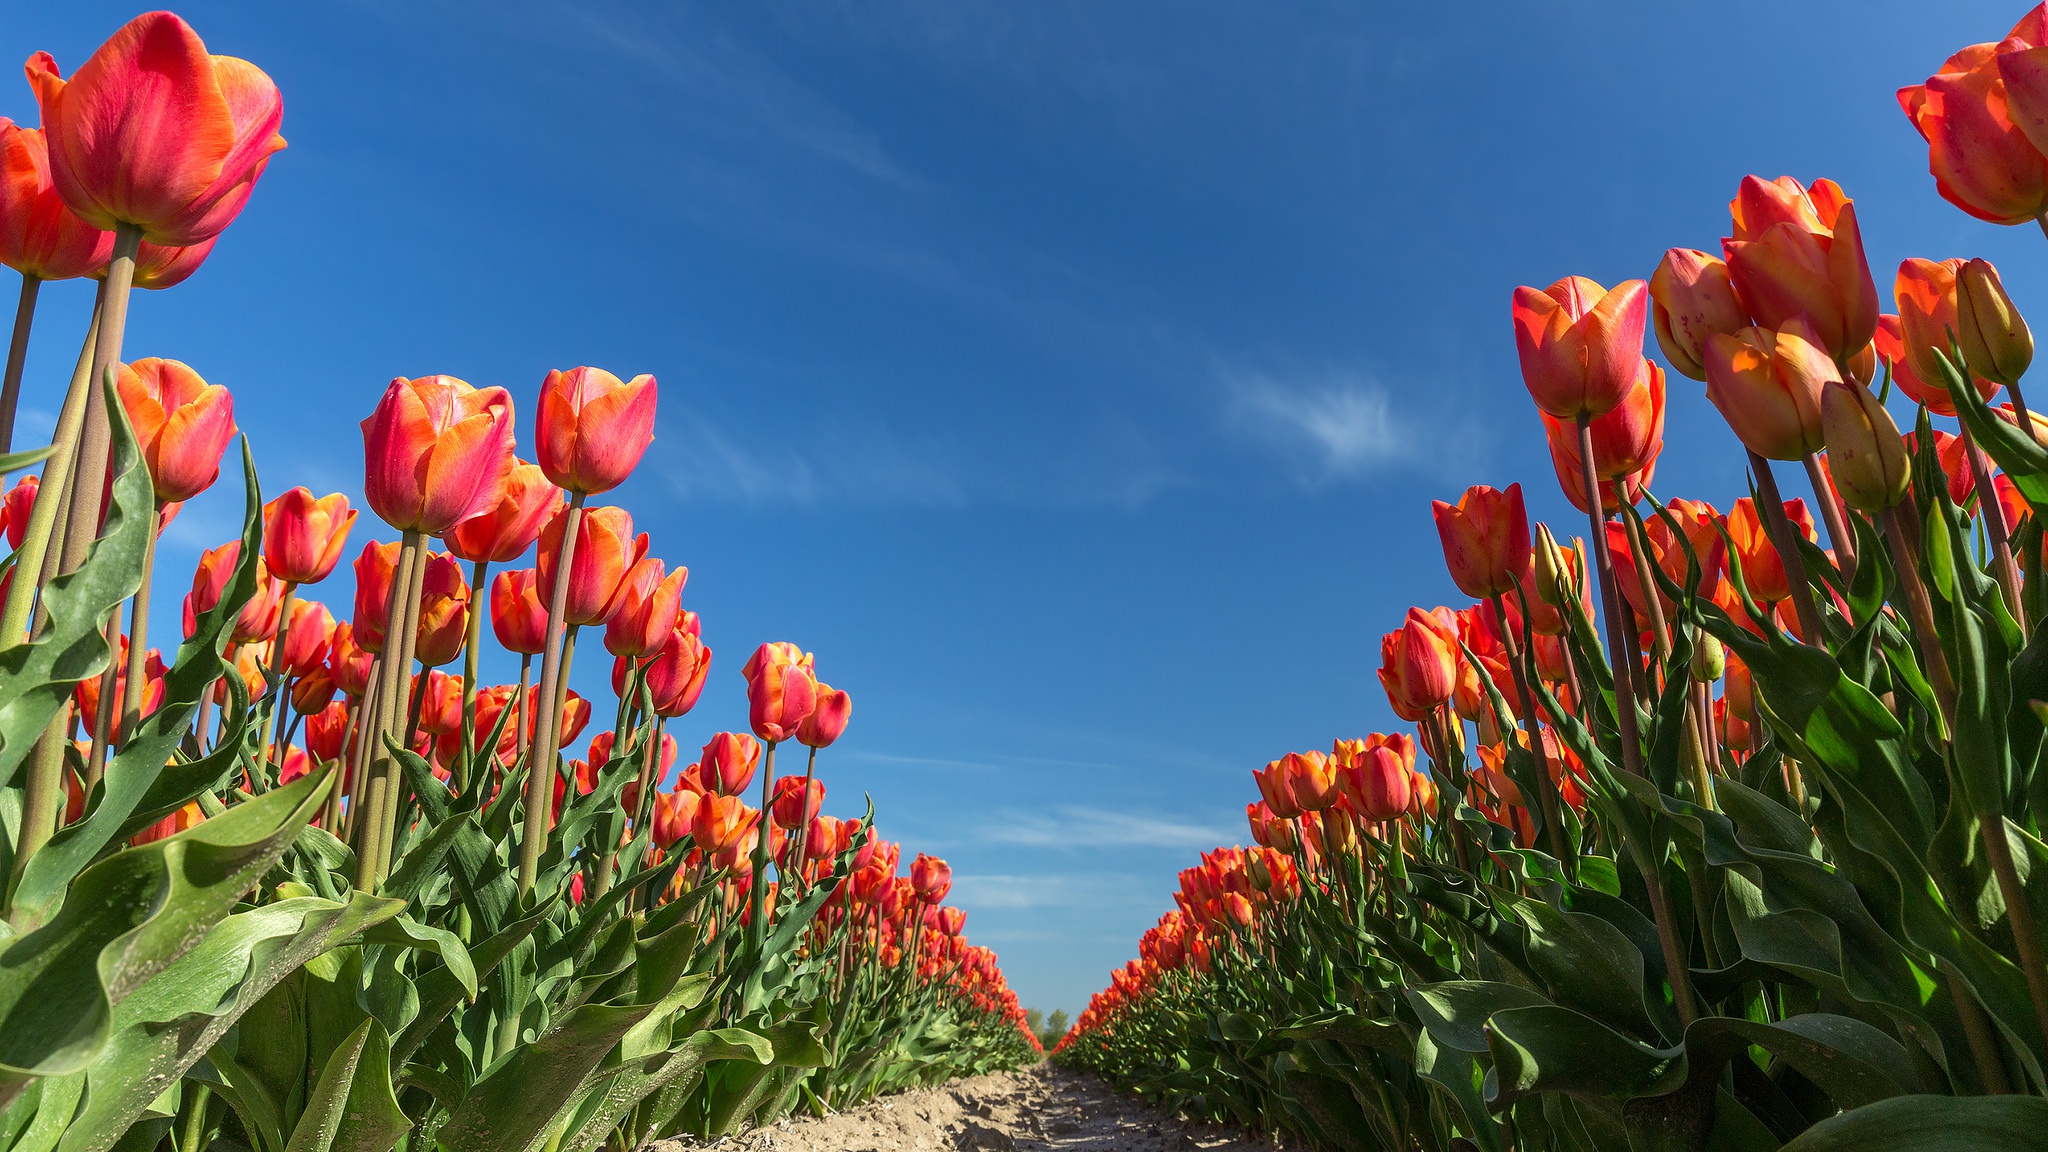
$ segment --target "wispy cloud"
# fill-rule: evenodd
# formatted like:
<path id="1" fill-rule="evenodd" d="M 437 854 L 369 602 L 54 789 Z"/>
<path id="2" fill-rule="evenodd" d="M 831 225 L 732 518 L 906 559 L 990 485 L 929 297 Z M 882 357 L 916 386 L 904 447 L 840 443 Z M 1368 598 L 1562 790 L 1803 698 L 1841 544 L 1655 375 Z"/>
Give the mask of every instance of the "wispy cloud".
<path id="1" fill-rule="evenodd" d="M 1060 806 L 1050 814 L 1008 812 L 983 827 L 979 837 L 986 842 L 1076 850 L 1132 847 L 1205 850 L 1228 840 L 1231 834 L 1219 827 L 1166 816 L 1079 806 Z"/>
<path id="2" fill-rule="evenodd" d="M 665 419 L 662 433 L 684 447 L 661 457 L 661 466 L 675 495 L 686 500 L 752 505 L 903 505 L 927 507 L 958 507 L 966 501 L 961 485 L 933 452 L 908 448 L 879 424 L 837 423 L 798 437 L 794 445 L 786 433 L 773 442 L 752 442 L 735 435 L 701 413 L 686 409 Z"/>
<path id="3" fill-rule="evenodd" d="M 1118 873 L 1090 873 L 1080 874 L 1036 873 L 1028 874 L 954 874 L 951 901 L 969 909 L 1022 909 L 1083 905 L 1098 908 L 1108 904 L 1156 904 L 1163 898 L 1154 878 Z"/>
<path id="4" fill-rule="evenodd" d="M 1381 387 L 1353 373 L 1327 372 L 1291 381 L 1265 372 L 1232 370 L 1222 372 L 1227 397 L 1226 418 L 1286 456 L 1297 481 L 1311 488 L 1362 477 L 1378 469 L 1416 459 L 1415 436 Z"/>

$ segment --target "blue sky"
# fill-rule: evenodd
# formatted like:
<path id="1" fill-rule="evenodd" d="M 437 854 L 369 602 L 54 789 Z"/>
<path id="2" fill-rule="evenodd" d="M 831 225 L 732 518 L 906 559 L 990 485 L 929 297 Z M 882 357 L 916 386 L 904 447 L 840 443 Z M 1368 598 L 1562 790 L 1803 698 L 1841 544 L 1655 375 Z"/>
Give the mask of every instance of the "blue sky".
<path id="1" fill-rule="evenodd" d="M 1473 483 L 1527 482 L 1532 513 L 1571 525 L 1516 369 L 1506 305 L 1515 284 L 1647 276 L 1667 246 L 1714 248 L 1743 174 L 1833 176 L 1855 197 L 1881 288 L 1903 255 L 1991 257 L 2035 316 L 2048 316 L 2048 247 L 2034 230 L 1986 226 L 1941 203 L 1893 94 L 1966 43 L 1998 39 L 2023 11 L 2014 3 L 1383 6 L 1187 2 L 992 4 L 964 0 L 662 5 L 481 0 L 362 0 L 320 4 L 194 3 L 181 8 L 215 51 L 255 60 L 284 90 L 286 149 L 200 274 L 134 305 L 127 354 L 175 356 L 233 390 L 267 487 L 360 492 L 360 419 L 392 376 L 442 372 L 513 389 L 528 444 L 532 401 L 546 369 L 588 363 L 662 381 L 657 443 L 617 499 L 692 578 L 685 594 L 717 655 L 709 691 L 678 732 L 688 747 L 745 720 L 740 664 L 759 641 L 796 640 L 856 703 L 849 734 L 821 760 L 834 812 L 874 795 L 883 831 L 953 860 L 972 939 L 995 947 L 1026 1004 L 1077 1010 L 1169 902 L 1175 873 L 1209 845 L 1240 842 L 1249 770 L 1284 752 L 1395 724 L 1376 682 L 1377 640 L 1409 604 L 1454 603 L 1427 507 Z M 1740 450 L 1694 383 L 1675 375 L 1659 491 L 1727 502 L 1741 490 Z M 85 322 L 89 288 L 46 287 L 25 392 L 24 439 L 46 431 Z M 48 48 L 68 73 L 134 9 L 77 0 L 12 13 L 4 43 L 18 58 Z M 196 553 L 233 533 L 241 496 L 226 484 L 193 505 L 166 537 L 157 620 L 172 622 Z M 35 121 L 26 84 L 0 88 L 0 113 Z M 594 696 L 604 671 L 587 659 L 575 679 Z M 321 593 L 346 611 L 345 573 Z"/>

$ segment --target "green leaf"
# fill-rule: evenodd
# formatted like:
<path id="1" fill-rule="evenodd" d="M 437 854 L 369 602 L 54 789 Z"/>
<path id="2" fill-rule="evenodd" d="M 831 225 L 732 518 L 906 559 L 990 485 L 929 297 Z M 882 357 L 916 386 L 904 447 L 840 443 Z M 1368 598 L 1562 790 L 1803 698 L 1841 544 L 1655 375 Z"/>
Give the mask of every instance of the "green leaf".
<path id="1" fill-rule="evenodd" d="M 1560 1091 L 1624 1101 L 1671 1092 L 1684 1080 L 1683 1049 L 1659 1050 L 1633 1040 L 1591 1017 L 1567 1008 L 1546 1005 L 1504 1010 L 1493 1015 L 1488 1022 L 1490 1048 L 1497 1078 L 1489 1101 L 1496 1109 L 1531 1094 Z"/>
<path id="2" fill-rule="evenodd" d="M 329 1058 L 309 1096 L 307 1106 L 284 1152 L 389 1152 L 412 1126 L 392 1091 L 388 1036 L 374 1017 L 365 1020 Z"/>
<path id="3" fill-rule="evenodd" d="M 1988 1152 L 1995 1149 L 2037 1148 L 2048 1129 L 2048 1100 L 2022 1096 L 1964 1097 L 1917 1095 L 1898 1097 L 1823 1120 L 1784 1146 L 1781 1152 L 1927 1152 Z"/>

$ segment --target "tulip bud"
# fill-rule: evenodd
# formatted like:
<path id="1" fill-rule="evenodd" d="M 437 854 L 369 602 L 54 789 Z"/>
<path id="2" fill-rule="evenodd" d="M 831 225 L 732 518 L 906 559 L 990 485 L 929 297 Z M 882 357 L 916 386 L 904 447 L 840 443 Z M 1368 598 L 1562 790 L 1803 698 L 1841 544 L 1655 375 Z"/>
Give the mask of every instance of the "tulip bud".
<path id="1" fill-rule="evenodd" d="M 543 382 L 537 417 L 538 462 L 550 480 L 566 490 L 589 494 L 606 492 L 623 482 L 635 468 L 652 440 L 658 390 L 654 376 L 643 374 L 626 383 L 607 371 L 581 366 L 568 372 L 550 371 Z"/>
<path id="2" fill-rule="evenodd" d="M 778 826 L 790 831 L 808 827 L 818 815 L 825 795 L 824 782 L 812 778 L 792 776 L 778 779 L 772 804 L 772 815 Z"/>
<path id="3" fill-rule="evenodd" d="M 394 572 L 401 546 L 399 542 L 381 543 L 373 541 L 367 543 L 354 563 L 355 585 L 353 624 L 355 642 L 367 651 L 377 653 L 383 650 Z"/>
<path id="4" fill-rule="evenodd" d="M 1978 258 L 1964 263 L 1957 281 L 1957 334 L 1967 366 L 1975 375 L 2009 386 L 2016 384 L 2030 366 L 2033 348 L 2030 330 L 2003 286 L 1997 271 L 1989 261 Z"/>
<path id="5" fill-rule="evenodd" d="M 1749 316 L 1737 300 L 1725 262 L 1697 250 L 1677 248 L 1668 250 L 1649 283 L 1654 328 L 1660 347 L 1673 368 L 1694 380 L 1705 380 L 1704 351 L 1707 340 L 1713 335 L 1737 332 L 1749 324 Z"/>
<path id="6" fill-rule="evenodd" d="M 1419 608 L 1411 607 L 1401 629 L 1384 635 L 1381 645 L 1382 665 L 1378 673 L 1395 713 L 1406 721 L 1418 721 L 1451 699 L 1456 686 L 1459 656 L 1455 626 Z"/>
<path id="7" fill-rule="evenodd" d="M 446 553 L 431 553 L 427 562 L 421 584 L 418 628 L 416 632 L 415 658 L 428 667 L 449 663 L 461 654 L 466 639 L 470 592 L 458 562 Z"/>
<path id="8" fill-rule="evenodd" d="M 1902 439 L 1887 410 L 1861 385 L 1833 382 L 1822 393 L 1822 418 L 1828 446 L 1828 471 L 1841 498 L 1852 507 L 1871 514 L 1892 507 L 1905 498 L 1910 482 L 1910 465 Z"/>
<path id="9" fill-rule="evenodd" d="M 813 749 L 821 749 L 829 746 L 839 738 L 850 720 L 850 695 L 820 682 L 817 686 L 816 702 L 812 711 L 798 727 L 797 738 L 799 742 Z"/>
<path id="10" fill-rule="evenodd" d="M 366 458 L 365 497 L 372 509 L 392 527 L 438 536 L 470 517 L 491 513 L 501 503 L 513 466 L 514 413 L 511 397 L 502 387 L 476 388 L 452 376 L 436 375 L 414 379 L 396 378 L 390 383 L 372 415 L 361 423 Z"/>
<path id="11" fill-rule="evenodd" d="M 541 598 L 535 568 L 503 570 L 492 581 L 490 610 L 494 634 L 501 646 L 511 652 L 529 656 L 540 654 L 544 647 L 548 608 Z"/>
<path id="12" fill-rule="evenodd" d="M 518 559 L 530 547 L 564 502 L 561 491 L 549 482 L 538 465 L 519 461 L 515 458 L 499 502 L 487 511 L 459 522 L 443 536 L 453 556 L 468 562 L 505 563 Z"/>
<path id="13" fill-rule="evenodd" d="M 565 620 L 572 625 L 606 624 L 621 607 L 627 575 L 647 553 L 648 537 L 644 532 L 635 537 L 631 515 L 624 508 L 605 506 L 586 510 L 578 521 L 576 545 L 570 568 Z M 569 514 L 566 508 L 552 517 L 540 536 L 537 567 L 540 596 L 551 596 Z"/>
<path id="14" fill-rule="evenodd" d="M 1519 286 L 1513 294 L 1512 313 L 1518 352 L 1525 383 L 1540 410 L 1560 421 L 1575 420 L 1579 415 L 1600 416 L 1620 405 L 1638 374 L 1649 297 L 1644 281 L 1629 280 L 1610 290 L 1584 277 L 1567 277 L 1542 290 Z"/>
<path id="15" fill-rule="evenodd" d="M 801 723 L 815 707 L 817 684 L 811 669 L 811 658 L 793 645 L 785 643 L 763 643 L 744 669 L 753 731 L 760 739 L 777 742 L 794 738 Z"/>
<path id="16" fill-rule="evenodd" d="M 1536 539 L 1533 549 L 1535 564 L 1535 591 L 1540 601 L 1549 607 L 1560 608 L 1577 601 L 1578 572 L 1584 569 L 1571 564 L 1553 536 L 1547 525 L 1539 524 L 1536 529 Z"/>
<path id="17" fill-rule="evenodd" d="M 1824 446 L 1820 417 L 1820 394 L 1824 384 L 1841 382 L 1841 373 L 1802 316 L 1792 318 L 1778 332 L 1752 326 L 1732 335 L 1716 335 L 1708 341 L 1706 352 L 1707 396 L 1748 449 L 1768 459 L 1798 460 Z"/>
<path id="18" fill-rule="evenodd" d="M 272 573 L 282 580 L 301 585 L 323 581 L 336 565 L 358 512 L 350 507 L 346 496 L 338 492 L 317 500 L 306 487 L 294 487 L 265 505 L 263 512 L 264 524 L 263 553 Z"/>
<path id="19" fill-rule="evenodd" d="M 932 904 L 942 902 L 950 890 L 952 879 L 951 867 L 942 859 L 920 853 L 913 862 L 911 873 L 911 884 L 919 899 Z"/>
<path id="20" fill-rule="evenodd" d="M 1726 664 L 1726 654 L 1724 646 L 1713 636 L 1702 633 L 1697 636 L 1690 664 L 1690 675 L 1695 682 L 1709 684 L 1720 679 L 1724 672 Z"/>
<path id="21" fill-rule="evenodd" d="M 751 736 L 741 733 L 722 732 L 714 735 L 702 750 L 700 764 L 701 779 L 708 789 L 721 795 L 737 796 L 743 793 L 754 777 L 760 753 L 760 746 Z"/>
<path id="22" fill-rule="evenodd" d="M 122 367 L 117 383 L 118 395 L 142 448 L 159 504 L 185 501 L 206 490 L 217 479 L 223 453 L 237 430 L 233 417 L 233 397 L 225 387 L 207 383 L 193 370 L 179 361 L 148 357 Z"/>
<path id="23" fill-rule="evenodd" d="M 1455 506 L 1442 501 L 1431 502 L 1446 561 L 1454 583 L 1468 595 L 1480 600 L 1513 589 L 1517 575 L 1526 567 L 1530 550 L 1528 523 L 1518 482 L 1503 491 L 1484 486 L 1469 487 Z"/>

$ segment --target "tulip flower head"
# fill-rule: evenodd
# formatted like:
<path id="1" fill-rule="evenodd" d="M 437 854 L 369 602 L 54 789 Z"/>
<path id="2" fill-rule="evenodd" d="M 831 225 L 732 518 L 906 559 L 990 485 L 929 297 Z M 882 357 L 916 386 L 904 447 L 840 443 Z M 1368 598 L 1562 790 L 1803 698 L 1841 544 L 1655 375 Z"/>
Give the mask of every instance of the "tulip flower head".
<path id="1" fill-rule="evenodd" d="M 706 682 L 713 652 L 693 633 L 677 628 L 641 669 L 658 715 L 669 718 L 685 715 L 694 707 Z"/>
<path id="2" fill-rule="evenodd" d="M 1752 500 L 1746 497 L 1737 501 L 1729 514 L 1726 525 L 1735 559 L 1739 560 L 1743 579 L 1753 598 L 1763 603 L 1776 603 L 1790 597 L 1790 587 L 1782 559 L 1771 541 Z M 1797 499 L 1783 503 L 1787 520 L 1810 541 L 1817 542 L 1817 532 L 1814 521 L 1803 500 Z"/>
<path id="3" fill-rule="evenodd" d="M 431 553 L 422 575 L 415 658 L 429 667 L 450 663 L 461 653 L 466 639 L 470 592 L 458 562 L 447 553 Z"/>
<path id="4" fill-rule="evenodd" d="M 790 831 L 807 828 L 818 815 L 825 795 L 825 787 L 822 781 L 792 776 L 777 780 L 772 809 L 774 818 L 778 826 Z"/>
<path id="5" fill-rule="evenodd" d="M 328 670 L 333 681 L 340 691 L 359 698 L 365 693 L 374 654 L 360 647 L 355 641 L 354 626 L 349 622 L 337 622 L 329 638 Z"/>
<path id="6" fill-rule="evenodd" d="M 1963 264 L 1957 279 L 1957 335 L 1967 368 L 1976 376 L 2007 386 L 2017 384 L 2031 363 L 2034 348 L 2029 327 L 2006 292 L 1995 266 L 1979 257 Z"/>
<path id="7" fill-rule="evenodd" d="M 159 504 L 168 504 L 189 499 L 207 489 L 217 479 L 222 456 L 235 431 L 232 396 L 225 387 L 209 384 L 189 367 L 175 360 L 147 358 L 123 366 L 117 381 L 117 393 L 140 442 Z"/>
<path id="8" fill-rule="evenodd" d="M 1544 290 L 1518 286 L 1513 297 L 1514 329 L 1524 380 L 1539 409 L 1556 420 L 1571 421 L 1582 415 L 1598 417 L 1620 405 L 1638 375 L 1649 300 L 1648 286 L 1641 280 L 1627 281 L 1610 290 L 1585 277 L 1563 278 Z"/>
<path id="9" fill-rule="evenodd" d="M 1328 757 L 1320 752 L 1313 751 L 1305 753 L 1289 753 L 1279 761 L 1280 769 L 1286 776 L 1289 792 L 1297 805 L 1306 812 L 1321 812 L 1337 802 L 1339 794 L 1335 777 Z"/>
<path id="10" fill-rule="evenodd" d="M 952 875 L 950 866 L 942 859 L 921 853 L 913 861 L 911 872 L 911 884 L 919 900 L 933 905 L 943 901 L 951 889 Z"/>
<path id="11" fill-rule="evenodd" d="M 324 666 L 329 656 L 335 623 L 326 605 L 315 601 L 295 600 L 285 627 L 285 640 L 281 656 L 283 670 L 293 676 L 303 677 Z"/>
<path id="12" fill-rule="evenodd" d="M 1871 342 L 1880 310 L 1877 294 L 1864 252 L 1853 203 L 1835 182 L 1822 179 L 1805 188 L 1789 175 L 1769 182 L 1753 175 L 1744 178 L 1730 206 L 1734 234 L 1722 241 L 1735 294 L 1757 326 L 1780 331 L 1795 318 L 1804 318 L 1815 342 L 1844 367 Z"/>
<path id="13" fill-rule="evenodd" d="M 1758 327 L 1745 328 L 1736 334 L 1712 336 L 1706 348 L 1707 395 L 1747 448 L 1768 459 L 1798 460 L 1826 445 L 1819 418 L 1822 387 L 1842 380 L 1837 364 L 1818 343 L 1812 329 L 1802 317 L 1795 317 L 1777 332 Z"/>
<path id="14" fill-rule="evenodd" d="M 550 371 L 543 382 L 537 418 L 536 439 L 539 463 L 550 481 L 569 491 L 590 494 L 603 493 L 616 487 L 632 473 L 652 440 L 658 390 L 654 376 L 643 374 L 626 383 L 603 369 L 581 367 L 567 371 Z"/>
<path id="15" fill-rule="evenodd" d="M 1303 810 L 1293 796 L 1291 778 L 1280 760 L 1270 761 L 1263 770 L 1255 770 L 1252 774 L 1266 808 L 1275 819 L 1288 820 L 1298 817 Z"/>
<path id="16" fill-rule="evenodd" d="M 1971 215 L 1997 224 L 2027 224 L 2048 210 L 2048 136 L 2041 127 L 2048 114 L 2048 73 L 2035 50 L 2048 44 L 2048 15 L 2038 6 L 2025 15 L 2002 42 L 1973 44 L 1950 57 L 1927 82 L 1898 89 L 1897 97 L 1902 110 L 1928 144 L 1928 164 L 1941 196 Z"/>
<path id="17" fill-rule="evenodd" d="M 586 510 L 578 519 L 577 541 L 570 567 L 565 619 L 572 625 L 606 624 L 622 606 L 627 576 L 647 553 L 649 537 L 644 533 L 634 536 L 631 515 L 621 507 L 605 506 Z M 539 539 L 537 592 L 544 598 L 551 596 L 569 512 L 566 508 L 550 519 Z"/>
<path id="18" fill-rule="evenodd" d="M 758 814 L 737 796 L 712 793 L 699 798 L 694 816 L 692 831 L 697 847 L 708 855 L 716 855 L 742 846 L 752 834 Z"/>
<path id="19" fill-rule="evenodd" d="M 192 245 L 216 235 L 238 215 L 273 154 L 286 145 L 279 133 L 282 99 L 271 79 L 246 60 L 209 54 L 197 34 L 178 16 L 157 11 L 136 17 L 109 39 L 66 81 L 50 56 L 40 52 L 30 58 L 26 69 L 41 110 L 53 180 L 66 203 L 88 224 L 110 231 L 124 224 L 138 228 L 144 240 L 165 245 Z"/>
<path id="20" fill-rule="evenodd" d="M 10 548 L 18 549 L 26 535 L 29 521 L 39 489 L 39 477 L 33 473 L 21 478 L 6 494 L 4 502 L 6 536 Z"/>
<path id="21" fill-rule="evenodd" d="M 324 580 L 336 565 L 358 512 L 350 507 L 345 494 L 335 493 L 317 499 L 305 487 L 294 487 L 265 505 L 263 511 L 264 526 L 263 553 L 271 572 L 280 579 L 299 586 Z"/>
<path id="22" fill-rule="evenodd" d="M 492 581 L 490 607 L 493 632 L 501 646 L 511 652 L 531 656 L 543 652 L 547 620 L 547 606 L 542 600 L 535 568 L 501 571 Z"/>
<path id="23" fill-rule="evenodd" d="M 1410 608 L 1402 628 L 1384 635 L 1381 645 L 1382 663 L 1379 675 L 1396 715 L 1411 722 L 1419 721 L 1451 699 L 1456 683 L 1459 653 L 1455 624 L 1419 608 Z"/>
<path id="24" fill-rule="evenodd" d="M 0 116 L 0 262 L 22 274 L 42 280 L 61 280 L 85 275 L 105 264 L 111 254 L 113 234 L 83 222 L 62 200 L 51 175 L 46 137 L 40 129 L 25 127 Z"/>
<path id="25" fill-rule="evenodd" d="M 851 704 L 849 693 L 818 682 L 815 705 L 810 713 L 798 726 L 797 737 L 799 742 L 813 749 L 820 749 L 830 746 L 842 735 L 850 719 Z"/>
<path id="26" fill-rule="evenodd" d="M 492 509 L 458 523 L 443 536 L 451 554 L 466 562 L 505 563 L 518 559 L 536 540 L 546 523 L 559 511 L 564 501 L 561 491 L 548 481 L 538 465 L 515 460 L 501 498 Z"/>
<path id="27" fill-rule="evenodd" d="M 394 528 L 438 536 L 467 519 L 492 512 L 501 503 L 513 466 L 513 404 L 506 390 L 494 387 L 479 389 L 450 375 L 393 379 L 372 415 L 362 422 L 366 461 L 365 496 L 373 511 Z"/>
<path id="28" fill-rule="evenodd" d="M 1666 391 L 1663 370 L 1649 360 L 1641 360 L 1637 382 L 1619 406 L 1591 421 L 1589 428 L 1602 505 L 1610 511 L 1618 510 L 1617 481 L 1631 503 L 1649 485 L 1663 442 Z M 1554 467 L 1562 490 L 1582 512 L 1587 508 L 1579 439 L 1575 427 L 1541 413 Z"/>
<path id="29" fill-rule="evenodd" d="M 1891 507 L 1905 498 L 1910 485 L 1910 463 L 1902 439 L 1888 411 L 1860 384 L 1835 382 L 1824 389 L 1821 399 L 1823 428 L 1828 446 L 1828 473 L 1842 500 L 1860 511 L 1875 513 Z"/>
<path id="30" fill-rule="evenodd" d="M 760 739 L 777 742 L 795 738 L 799 726 L 815 707 L 817 683 L 811 670 L 811 657 L 790 643 L 767 643 L 760 647 L 745 667 L 752 728 Z"/>
<path id="31" fill-rule="evenodd" d="M 1652 300 L 1652 319 L 1658 343 L 1673 368 L 1694 380 L 1706 380 L 1704 352 L 1708 339 L 1717 334 L 1733 333 L 1749 325 L 1749 318 L 1735 294 L 1725 262 L 1695 249 L 1675 248 L 1668 250 L 1648 284 Z"/>
<path id="32" fill-rule="evenodd" d="M 641 657 L 653 653 L 673 632 L 680 613 L 680 597 L 689 574 L 687 568 L 680 567 L 665 575 L 663 561 L 653 557 L 642 557 L 627 575 L 620 592 L 619 609 L 606 624 L 604 643 L 607 650 L 620 657 Z"/>
<path id="33" fill-rule="evenodd" d="M 355 589 L 353 615 L 353 633 L 355 642 L 368 652 L 378 653 L 383 650 L 395 568 L 401 546 L 399 542 L 383 543 L 368 541 L 354 563 Z"/>
<path id="34" fill-rule="evenodd" d="M 1481 599 L 1511 590 L 1530 557 L 1530 536 L 1520 485 L 1516 482 L 1503 491 L 1484 486 L 1469 487 L 1455 506 L 1434 500 L 1432 506 L 1447 565 L 1454 582 L 1465 594 Z"/>
<path id="35" fill-rule="evenodd" d="M 754 738 L 742 733 L 721 732 L 714 735 L 702 750 L 700 762 L 700 777 L 708 790 L 726 796 L 741 796 L 752 781 L 760 758 L 761 748 Z"/>

